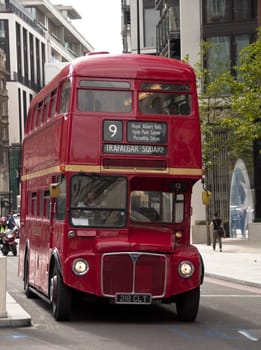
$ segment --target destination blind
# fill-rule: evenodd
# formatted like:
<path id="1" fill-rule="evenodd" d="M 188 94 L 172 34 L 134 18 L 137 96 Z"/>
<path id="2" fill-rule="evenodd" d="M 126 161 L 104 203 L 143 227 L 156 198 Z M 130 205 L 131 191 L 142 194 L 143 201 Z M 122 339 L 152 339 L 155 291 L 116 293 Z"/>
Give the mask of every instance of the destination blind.
<path id="1" fill-rule="evenodd" d="M 105 143 L 103 146 L 103 152 L 113 154 L 129 154 L 152 155 L 165 155 L 167 152 L 167 131 L 167 124 L 164 122 L 127 121 L 127 140 L 130 144 L 117 143 L 123 141 L 123 121 L 106 120 L 103 125 L 103 137 L 104 141 L 118 142 L 116 143 Z"/>

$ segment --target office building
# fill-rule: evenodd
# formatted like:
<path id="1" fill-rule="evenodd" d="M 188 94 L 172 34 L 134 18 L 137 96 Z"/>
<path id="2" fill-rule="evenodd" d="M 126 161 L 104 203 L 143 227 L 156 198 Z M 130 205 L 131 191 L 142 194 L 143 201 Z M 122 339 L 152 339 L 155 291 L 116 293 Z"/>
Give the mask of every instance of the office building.
<path id="1" fill-rule="evenodd" d="M 46 63 L 68 62 L 93 50 L 92 46 L 75 28 L 72 23 L 72 20 L 82 18 L 73 7 L 59 5 L 55 6 L 48 0 L 0 0 L 0 47 L 4 52 L 6 59 L 6 88 L 8 95 L 8 120 L 9 128 L 8 139 L 9 147 L 10 185 L 0 193 L 0 195 L 9 201 L 9 208 L 17 208 L 17 196 L 19 193 L 19 184 L 21 153 L 21 146 L 28 107 L 34 94 L 38 92 L 46 83 L 45 68 Z"/>

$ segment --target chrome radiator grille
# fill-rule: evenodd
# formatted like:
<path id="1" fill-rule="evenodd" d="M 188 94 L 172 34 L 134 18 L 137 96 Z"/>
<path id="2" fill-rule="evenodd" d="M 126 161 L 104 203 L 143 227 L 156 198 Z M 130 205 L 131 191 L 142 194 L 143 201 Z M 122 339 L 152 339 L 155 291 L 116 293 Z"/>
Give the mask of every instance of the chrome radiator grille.
<path id="1" fill-rule="evenodd" d="M 102 258 L 101 284 L 103 295 L 113 297 L 117 293 L 150 293 L 154 297 L 160 297 L 164 296 L 166 286 L 166 282 L 167 260 L 165 255 L 161 254 L 155 254 L 135 252 L 124 252 L 122 253 L 112 253 L 104 254 Z"/>

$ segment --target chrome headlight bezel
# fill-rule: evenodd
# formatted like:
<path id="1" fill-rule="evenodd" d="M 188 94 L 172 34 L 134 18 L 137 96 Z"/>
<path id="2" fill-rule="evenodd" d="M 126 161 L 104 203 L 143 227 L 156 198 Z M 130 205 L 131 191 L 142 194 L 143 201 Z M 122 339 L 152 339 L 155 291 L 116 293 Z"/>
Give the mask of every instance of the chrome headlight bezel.
<path id="1" fill-rule="evenodd" d="M 72 270 L 74 274 L 78 276 L 82 276 L 88 273 L 89 269 L 89 265 L 88 261 L 82 258 L 78 258 L 74 260 L 72 264 Z"/>
<path id="2" fill-rule="evenodd" d="M 190 278 L 194 273 L 195 269 L 193 263 L 189 261 L 181 261 L 178 268 L 179 275 L 184 278 Z"/>

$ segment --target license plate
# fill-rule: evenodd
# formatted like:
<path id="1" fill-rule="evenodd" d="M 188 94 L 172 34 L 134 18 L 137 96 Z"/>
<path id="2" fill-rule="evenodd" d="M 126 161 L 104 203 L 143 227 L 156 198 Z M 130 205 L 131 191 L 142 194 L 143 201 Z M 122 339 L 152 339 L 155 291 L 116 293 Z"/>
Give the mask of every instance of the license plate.
<path id="1" fill-rule="evenodd" d="M 117 293 L 115 297 L 115 303 L 118 304 L 151 304 L 151 299 L 152 301 L 151 294 L 135 294 L 121 293 Z"/>

